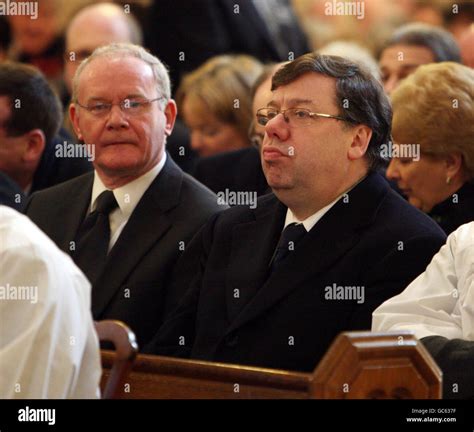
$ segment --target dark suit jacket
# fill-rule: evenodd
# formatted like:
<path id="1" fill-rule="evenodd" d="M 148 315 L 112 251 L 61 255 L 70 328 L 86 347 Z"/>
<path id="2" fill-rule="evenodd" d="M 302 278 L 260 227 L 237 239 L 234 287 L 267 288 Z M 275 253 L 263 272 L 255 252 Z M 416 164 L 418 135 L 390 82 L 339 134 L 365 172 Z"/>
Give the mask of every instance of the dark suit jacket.
<path id="1" fill-rule="evenodd" d="M 194 172 L 195 166 L 199 158 L 198 154 L 190 147 L 190 135 L 188 129 L 180 118 L 177 118 L 171 135 L 167 139 L 166 149 L 176 164 L 185 172 L 191 174 Z"/>
<path id="2" fill-rule="evenodd" d="M 430 336 L 421 339 L 423 343 L 435 360 L 443 373 L 443 398 L 447 399 L 474 398 L 474 342 L 460 339 L 454 339 L 450 340 L 441 336 Z"/>
<path id="3" fill-rule="evenodd" d="M 194 173 L 194 177 L 199 181 L 217 193 L 227 189 L 234 192 L 245 191 L 256 192 L 258 196 L 271 192 L 269 188 L 262 170 L 259 152 L 255 147 L 250 147 L 244 149 L 228 152 L 205 158 L 199 160 Z"/>
<path id="4" fill-rule="evenodd" d="M 210 216 L 224 207 L 218 206 L 215 195 L 188 175 L 183 173 L 168 155 L 165 166 L 142 197 L 117 241 L 109 253 L 104 271 L 92 289 L 92 311 L 94 319 L 117 319 L 126 322 L 136 334 L 140 346 L 147 342 L 156 332 L 168 307 L 172 307 L 178 300 L 167 288 L 167 280 L 183 248 Z M 70 244 L 86 214 L 90 203 L 93 180 L 93 172 L 52 188 L 33 194 L 28 204 L 26 213 L 61 249 L 69 253 Z"/>
<path id="5" fill-rule="evenodd" d="M 234 207 L 213 217 L 191 244 L 179 265 L 175 283 L 179 286 L 191 285 L 178 308 L 173 312 L 145 351 L 165 355 L 189 356 L 200 359 L 294 370 L 312 371 L 339 332 L 350 330 L 370 329 L 372 311 L 385 300 L 402 291 L 426 266 L 445 240 L 445 234 L 430 218 L 410 205 L 393 191 L 379 174 L 370 174 L 326 213 L 273 274 L 269 274 L 269 265 L 283 227 L 287 208 L 271 194 L 259 198 L 257 208 Z M 348 292 L 344 299 L 334 295 L 333 286 L 363 287 L 364 299 L 360 303 Z M 195 275 L 192 281 L 182 276 Z"/>
<path id="6" fill-rule="evenodd" d="M 465 183 L 462 187 L 446 200 L 433 207 L 429 214 L 429 216 L 437 222 L 448 236 L 461 225 L 474 221 L 474 185 L 470 183 Z"/>
<path id="7" fill-rule="evenodd" d="M 251 1 L 219 0 L 155 0 L 151 8 L 147 40 L 147 44 L 153 53 L 169 66 L 174 90 L 178 87 L 182 75 L 195 69 L 211 57 L 222 54 L 235 53 L 249 54 L 264 62 L 288 61 L 288 52 L 284 56 L 278 51 L 265 23 Z M 296 57 L 310 51 L 307 40 L 295 17 L 284 36 L 289 48 Z M 239 4 L 239 13 L 235 13 L 235 4 Z M 287 4 L 278 7 L 292 8 L 286 0 Z M 180 53 L 184 53 L 184 59 L 180 57 Z"/>
<path id="8" fill-rule="evenodd" d="M 47 143 L 39 164 L 33 178 L 31 193 L 44 189 L 69 180 L 93 170 L 91 162 L 84 158 L 56 157 L 56 144 L 62 145 L 64 141 L 70 143 L 74 142 L 73 138 L 62 128 L 51 142 Z"/>
<path id="9" fill-rule="evenodd" d="M 12 179 L 2 172 L 0 170 L 0 205 L 5 205 L 13 208 L 19 211 L 22 211 L 25 205 L 26 200 L 22 190 Z"/>

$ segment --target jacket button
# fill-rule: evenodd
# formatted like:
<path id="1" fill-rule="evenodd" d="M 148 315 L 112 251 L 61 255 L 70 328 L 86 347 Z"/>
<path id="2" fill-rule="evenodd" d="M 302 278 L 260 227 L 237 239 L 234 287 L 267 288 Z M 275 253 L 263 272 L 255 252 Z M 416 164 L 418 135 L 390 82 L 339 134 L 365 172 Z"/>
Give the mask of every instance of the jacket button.
<path id="1" fill-rule="evenodd" d="M 226 346 L 231 347 L 236 346 L 238 342 L 238 338 L 237 334 L 233 333 L 231 333 L 227 335 L 224 340 Z"/>

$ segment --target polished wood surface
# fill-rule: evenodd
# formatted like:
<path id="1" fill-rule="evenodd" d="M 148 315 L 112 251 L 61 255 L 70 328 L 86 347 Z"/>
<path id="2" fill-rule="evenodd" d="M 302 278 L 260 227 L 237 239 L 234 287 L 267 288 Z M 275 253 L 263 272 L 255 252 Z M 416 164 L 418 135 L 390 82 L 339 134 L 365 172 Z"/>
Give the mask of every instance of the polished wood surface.
<path id="1" fill-rule="evenodd" d="M 325 398 L 349 399 L 370 398 L 415 398 L 433 399 L 441 397 L 441 372 L 421 343 L 410 333 L 387 334 L 364 332 L 349 332 L 339 335 L 313 373 L 305 373 L 236 365 L 144 355 L 137 355 L 133 368 L 124 384 L 120 397 L 136 399 L 206 399 Z M 114 352 L 102 351 L 104 373 L 103 380 L 106 380 L 114 360 Z"/>
<path id="2" fill-rule="evenodd" d="M 107 374 L 103 374 L 101 385 L 103 399 L 113 399 L 121 397 L 125 382 L 131 369 L 138 350 L 135 335 L 126 324 L 120 321 L 112 320 L 95 321 L 95 327 L 98 337 L 101 342 L 113 343 L 115 350 L 112 355 L 108 364 Z"/>

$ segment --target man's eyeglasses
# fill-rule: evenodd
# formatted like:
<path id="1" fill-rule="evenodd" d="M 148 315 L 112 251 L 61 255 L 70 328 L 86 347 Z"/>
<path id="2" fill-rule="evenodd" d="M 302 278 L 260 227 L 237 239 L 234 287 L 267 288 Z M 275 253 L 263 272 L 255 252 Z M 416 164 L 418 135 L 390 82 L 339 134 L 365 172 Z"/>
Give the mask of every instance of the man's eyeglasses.
<path id="1" fill-rule="evenodd" d="M 298 126 L 305 126 L 311 124 L 316 117 L 327 118 L 332 118 L 347 122 L 351 122 L 350 120 L 340 116 L 311 112 L 310 110 L 303 108 L 292 108 L 284 110 L 279 110 L 275 108 L 261 108 L 256 112 L 257 122 L 264 127 L 268 122 L 280 114 L 282 114 L 285 121 L 291 125 Z"/>
<path id="2" fill-rule="evenodd" d="M 119 105 L 122 112 L 133 116 L 142 114 L 147 111 L 148 108 L 151 103 L 165 98 L 162 96 L 154 99 L 136 98 L 127 98 L 116 104 L 99 101 L 93 102 L 88 105 L 83 105 L 78 102 L 75 103 L 82 108 L 88 111 L 95 116 L 100 117 L 108 115 L 111 111 L 113 105 Z"/>

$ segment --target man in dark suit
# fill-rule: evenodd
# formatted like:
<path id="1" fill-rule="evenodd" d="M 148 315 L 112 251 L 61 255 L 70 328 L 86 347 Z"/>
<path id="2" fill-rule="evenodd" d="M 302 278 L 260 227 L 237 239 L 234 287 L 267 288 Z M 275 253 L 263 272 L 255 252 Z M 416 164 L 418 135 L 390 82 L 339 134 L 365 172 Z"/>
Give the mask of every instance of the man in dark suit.
<path id="1" fill-rule="evenodd" d="M 73 102 L 70 107 L 70 115 L 77 134 L 85 143 L 94 143 L 94 172 L 33 195 L 27 207 L 27 215 L 64 250 L 70 253 L 92 283 L 92 311 L 95 320 L 110 318 L 122 320 L 131 326 L 141 347 L 155 333 L 166 310 L 179 300 L 167 288 L 167 280 L 178 257 L 187 247 L 188 241 L 212 214 L 222 209 L 213 193 L 181 171 L 165 152 L 166 137 L 171 133 L 176 116 L 176 104 L 170 97 L 170 84 L 166 70 L 160 61 L 139 46 L 124 44 L 113 44 L 98 49 L 79 68 L 75 76 Z"/>
<path id="2" fill-rule="evenodd" d="M 177 269 L 175 287 L 188 290 L 179 306 L 169 317 L 145 351 L 160 354 L 188 356 L 199 359 L 308 371 L 315 367 L 335 337 L 342 331 L 370 328 L 372 310 L 402 288 L 423 270 L 445 239 L 444 233 L 426 216 L 411 206 L 391 190 L 387 183 L 376 171 L 381 161 L 380 146 L 390 138 L 391 113 L 390 104 L 379 83 L 363 68 L 343 58 L 308 54 L 284 66 L 276 72 L 272 80 L 273 98 L 257 115 L 258 121 L 266 126 L 261 152 L 265 176 L 274 193 L 260 198 L 255 206 L 234 207 L 213 217 L 188 248 Z"/>
<path id="3" fill-rule="evenodd" d="M 0 169 L 15 181 L 26 194 L 60 183 L 92 170 L 92 166 L 86 155 L 80 154 L 81 147 L 73 144 L 69 135 L 63 130 L 59 130 L 62 119 L 62 109 L 58 98 L 42 74 L 34 67 L 16 63 L 5 63 L 0 65 Z"/>
<path id="4" fill-rule="evenodd" d="M 233 0 L 156 0 L 152 6 L 146 45 L 169 66 L 174 87 L 177 88 L 184 73 L 194 70 L 208 59 L 219 54 L 242 53 L 251 55 L 263 62 L 276 61 L 285 61 L 310 51 L 306 37 L 301 28 L 288 0 L 265 0 L 238 2 Z M 173 35 L 171 40 L 168 35 Z"/>

